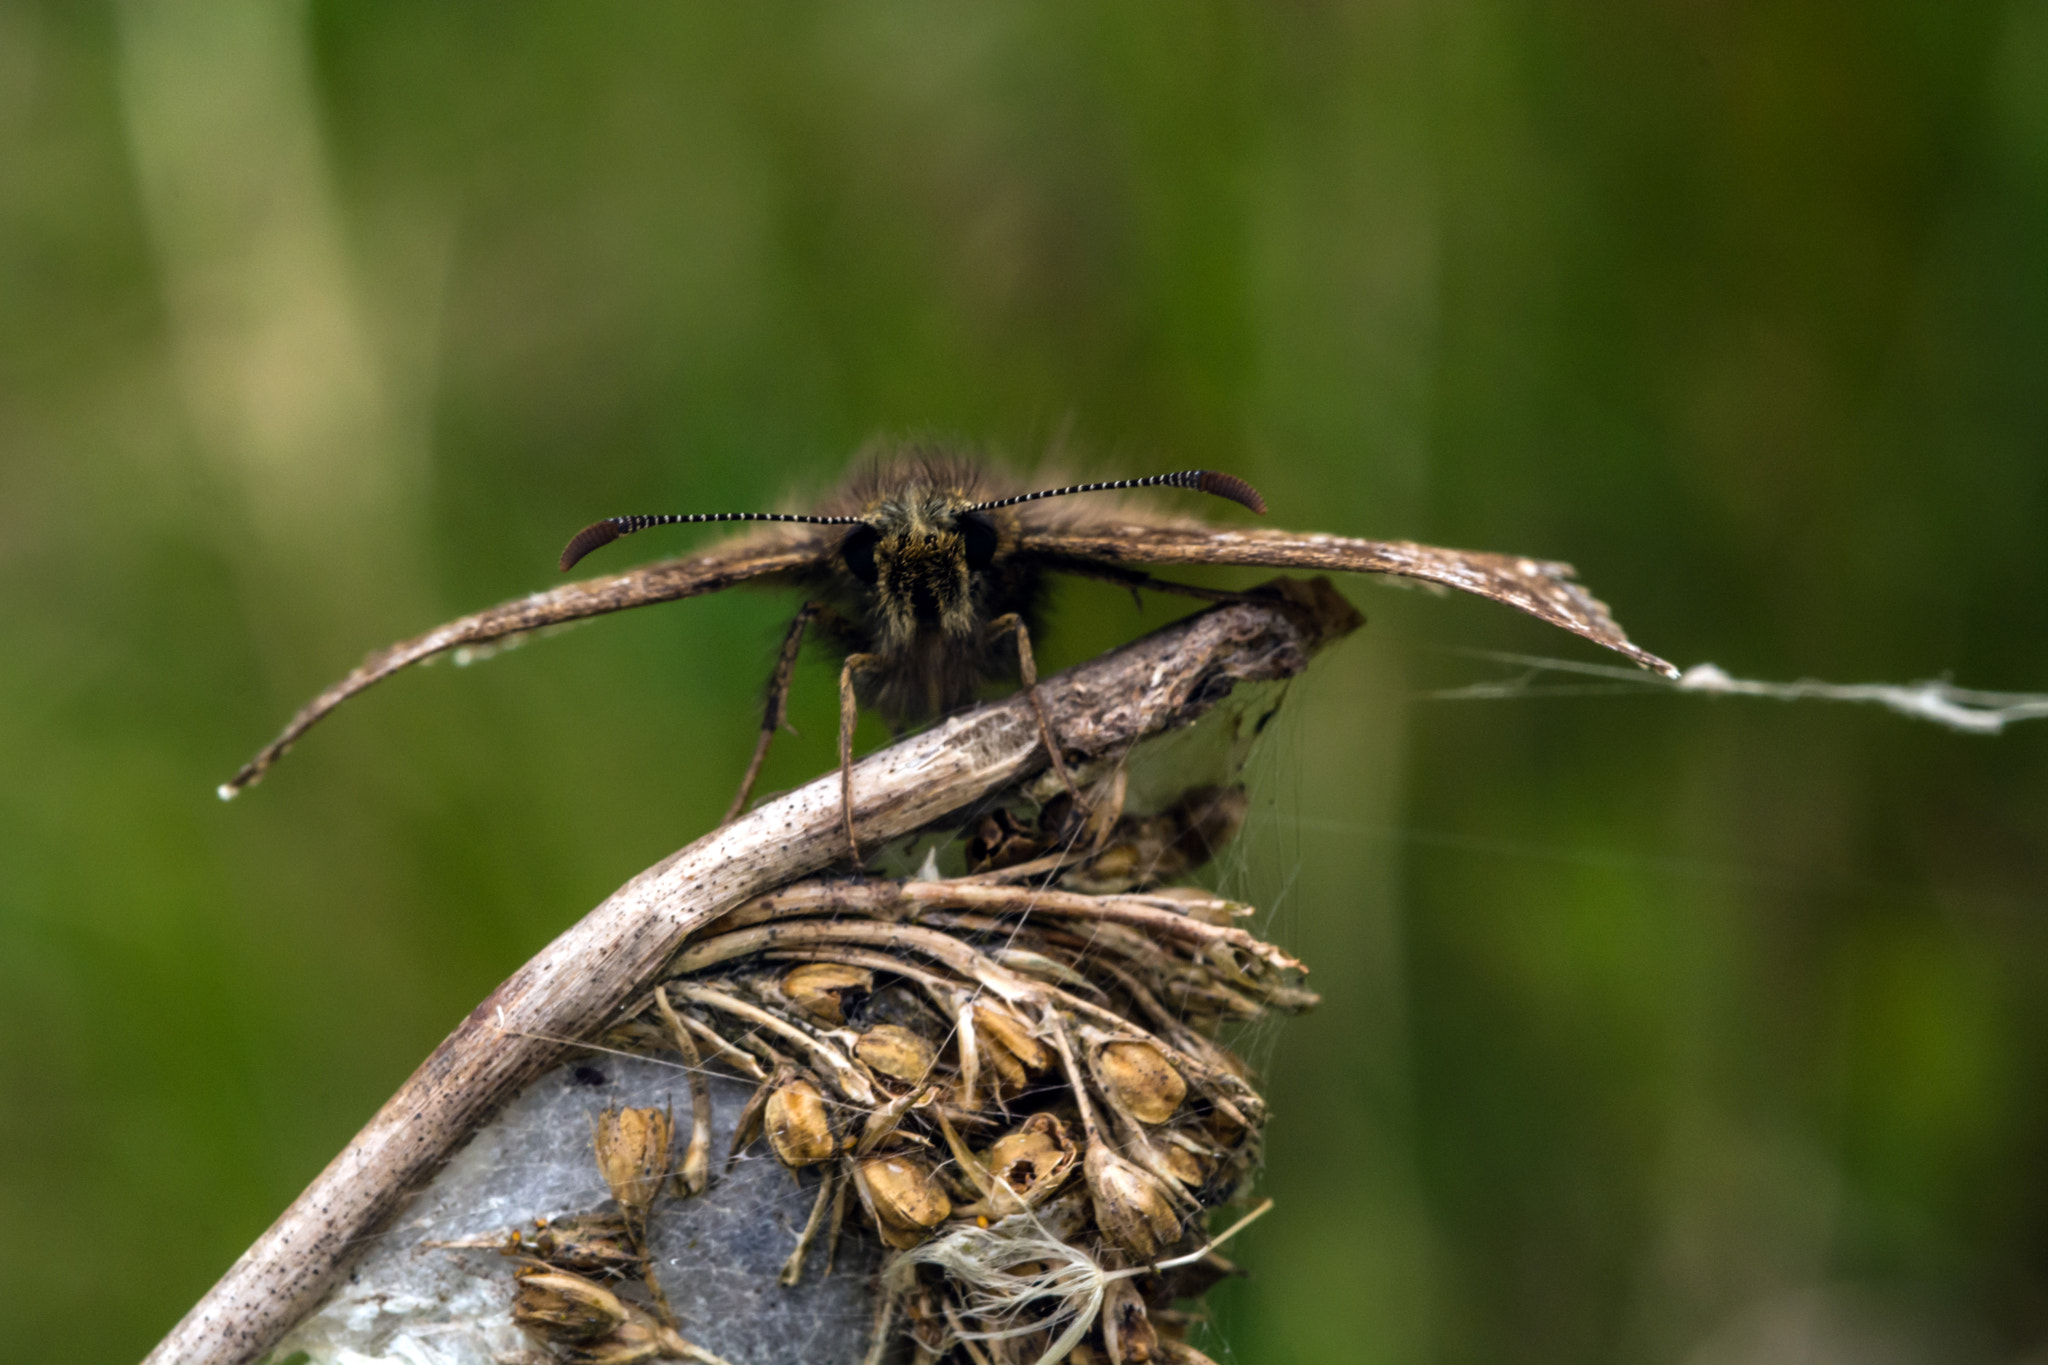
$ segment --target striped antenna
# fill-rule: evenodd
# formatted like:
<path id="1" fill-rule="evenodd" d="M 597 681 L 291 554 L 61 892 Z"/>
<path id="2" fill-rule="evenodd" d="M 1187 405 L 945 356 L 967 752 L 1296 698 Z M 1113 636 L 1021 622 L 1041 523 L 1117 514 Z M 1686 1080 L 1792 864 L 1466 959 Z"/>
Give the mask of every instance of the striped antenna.
<path id="1" fill-rule="evenodd" d="M 1265 500 L 1248 482 L 1229 474 L 1205 470 L 1189 470 L 1136 479 L 1094 483 L 1030 493 L 984 503 L 966 510 L 983 511 L 1041 499 L 1081 493 L 1166 486 L 1195 490 L 1232 500 L 1261 515 L 1267 511 Z"/>
<path id="2" fill-rule="evenodd" d="M 614 517 L 595 522 L 575 534 L 562 552 L 559 569 L 565 573 L 588 553 L 623 536 L 653 527 L 677 524 L 740 521 L 789 522 L 837 525 L 850 525 L 862 522 L 860 517 L 745 513 L 723 513 L 719 514 L 700 514 Z"/>

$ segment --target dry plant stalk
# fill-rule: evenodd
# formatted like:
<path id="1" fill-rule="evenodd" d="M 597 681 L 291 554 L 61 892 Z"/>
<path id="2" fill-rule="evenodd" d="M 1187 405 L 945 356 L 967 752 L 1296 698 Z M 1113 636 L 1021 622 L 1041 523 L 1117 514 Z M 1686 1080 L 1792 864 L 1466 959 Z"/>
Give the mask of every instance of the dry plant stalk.
<path id="1" fill-rule="evenodd" d="M 332 1163 L 151 1353 L 146 1365 L 237 1365 L 257 1358 L 328 1293 L 359 1250 L 505 1101 L 563 1057 L 569 1039 L 591 1036 L 660 975 L 694 932 L 750 898 L 823 870 L 844 853 L 837 775 L 779 797 L 640 874 L 527 963 L 465 1019 Z M 1281 583 L 1268 594 L 1219 606 L 1039 684 L 1039 699 L 1071 760 L 1114 758 L 1142 739 L 1191 722 L 1240 682 L 1293 677 L 1322 644 L 1356 627 L 1359 616 L 1326 582 Z M 852 809 L 861 839 L 880 846 L 1030 777 L 1048 763 L 1031 703 L 1021 695 L 973 709 L 865 759 L 852 770 Z M 961 1035 L 987 1039 L 989 1084 L 1009 1084 L 1011 1067 L 1029 1071 L 1027 1038 L 1040 1023 L 1017 1012 L 1039 985 L 991 957 L 988 970 L 1000 1008 L 967 1010 Z M 891 1187 L 876 1213 L 876 1168 L 856 1163 L 850 1180 L 877 1221 L 912 1228 L 931 1210 Z M 1175 1039 L 1165 1055 L 1227 1096 L 1227 1076 L 1193 1039 Z M 1227 1002 L 1233 987 L 1221 980 L 1215 999 Z M 1088 1016 L 1106 1030 L 1123 1024 Z"/>

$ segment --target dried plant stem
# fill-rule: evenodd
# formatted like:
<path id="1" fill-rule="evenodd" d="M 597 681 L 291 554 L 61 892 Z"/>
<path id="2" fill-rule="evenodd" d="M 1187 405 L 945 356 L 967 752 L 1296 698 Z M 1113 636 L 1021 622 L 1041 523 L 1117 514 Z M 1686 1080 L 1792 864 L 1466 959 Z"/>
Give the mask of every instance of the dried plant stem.
<path id="1" fill-rule="evenodd" d="M 778 1283 L 791 1288 L 800 1282 L 803 1265 L 820 1228 L 835 1191 L 835 1170 L 829 1163 L 824 1169 L 811 1210 L 796 1244 L 778 1277 Z"/>
<path id="2" fill-rule="evenodd" d="M 467 1017 L 307 1189 L 150 1354 L 145 1365 L 237 1365 L 255 1359 L 324 1298 L 359 1251 L 502 1105 L 561 1058 L 565 1045 L 552 1039 L 589 1037 L 658 976 L 693 932 L 753 896 L 829 867 L 845 850 L 837 773 L 765 804 L 640 874 L 528 962 Z M 1141 739 L 1192 721 L 1239 682 L 1293 676 L 1320 645 L 1356 626 L 1357 614 L 1326 585 L 1291 585 L 1286 594 L 1220 606 L 1039 684 L 1040 699 L 1070 756 L 1091 760 L 1117 755 Z M 932 823 L 1043 768 L 1046 762 L 1032 705 L 1021 696 L 974 709 L 869 757 L 852 772 L 853 814 L 862 841 L 874 847 Z"/>
<path id="3" fill-rule="evenodd" d="M 876 1099 L 873 1088 L 844 1054 L 762 1009 L 711 988 L 679 983 L 667 988 L 693 1004 L 702 1005 L 741 1018 L 765 1031 L 774 1033 L 808 1054 L 823 1074 L 830 1076 L 844 1098 L 855 1104 L 872 1105 Z"/>
<path id="4" fill-rule="evenodd" d="M 687 1070 L 692 1100 L 692 1130 L 684 1159 L 676 1173 L 681 1192 L 692 1196 L 703 1192 L 709 1181 L 709 1149 L 712 1127 L 712 1104 L 710 1088 L 703 1070 L 701 1054 L 693 1036 L 669 1002 L 666 991 L 657 989 L 652 996 Z"/>
<path id="5" fill-rule="evenodd" d="M 1241 929 L 1211 924 L 1187 914 L 1185 902 L 1140 894 L 1100 896 L 1039 888 L 985 885 L 958 880 L 941 882 L 810 882 L 788 887 L 745 904 L 709 928 L 713 933 L 776 919 L 810 914 L 849 913 L 883 921 L 896 914 L 948 909 L 1106 920 L 1185 942 L 1226 945 L 1260 959 L 1279 970 L 1306 971 L 1299 961 Z M 675 970 L 680 973 L 706 964 L 698 959 L 718 940 L 708 939 L 679 958 Z"/>

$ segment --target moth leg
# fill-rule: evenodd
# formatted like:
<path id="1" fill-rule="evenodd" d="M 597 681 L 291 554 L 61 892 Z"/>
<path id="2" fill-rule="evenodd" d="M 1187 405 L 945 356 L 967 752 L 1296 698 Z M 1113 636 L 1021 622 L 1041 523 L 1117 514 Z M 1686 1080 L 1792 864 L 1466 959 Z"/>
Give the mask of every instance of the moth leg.
<path id="1" fill-rule="evenodd" d="M 790 625 L 769 683 L 762 725 L 754 752 L 738 790 L 720 825 L 730 824 L 744 810 L 777 730 L 787 728 L 793 734 L 797 732 L 787 722 L 787 698 L 804 634 L 809 623 L 822 609 L 818 602 L 806 602 Z"/>
<path id="2" fill-rule="evenodd" d="M 1036 686 L 1037 676 L 1035 661 L 1027 626 L 1017 613 L 1008 613 L 992 621 L 988 629 L 992 634 L 1007 630 L 1013 631 L 1018 655 L 1022 688 L 1033 709 L 1041 742 L 1047 751 L 1052 768 L 1080 811 L 1086 813 L 1088 804 L 1067 769 Z"/>
<path id="3" fill-rule="evenodd" d="M 856 867 L 860 865 L 861 855 L 854 828 L 851 788 L 852 742 L 858 718 L 858 709 L 853 680 L 856 674 L 876 667 L 876 656 L 863 653 L 849 655 L 841 672 L 840 685 L 841 709 L 839 739 L 842 815 L 849 846 Z"/>

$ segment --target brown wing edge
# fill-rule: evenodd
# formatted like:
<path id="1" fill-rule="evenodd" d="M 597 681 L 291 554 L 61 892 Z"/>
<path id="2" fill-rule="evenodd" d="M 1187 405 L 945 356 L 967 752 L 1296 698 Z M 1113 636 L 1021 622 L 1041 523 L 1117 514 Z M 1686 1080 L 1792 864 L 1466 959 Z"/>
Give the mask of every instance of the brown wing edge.
<path id="1" fill-rule="evenodd" d="M 1496 553 L 1453 550 L 1407 542 L 1383 542 L 1326 535 L 1260 530 L 1233 531 L 1199 527 L 1109 523 L 1028 531 L 1021 537 L 1018 551 L 1043 557 L 1056 569 L 1059 558 L 1126 564 L 1196 563 L 1310 569 L 1395 575 L 1450 587 L 1510 606 L 1610 649 L 1647 670 L 1675 680 L 1681 670 L 1632 643 L 1604 604 L 1577 582 L 1570 564 Z"/>
<path id="2" fill-rule="evenodd" d="M 700 595 L 751 580 L 799 571 L 817 563 L 820 548 L 808 538 L 801 541 L 743 542 L 707 553 L 657 562 L 618 574 L 584 580 L 513 600 L 458 619 L 369 655 L 356 669 L 318 695 L 293 717 L 277 737 L 216 790 L 227 801 L 258 780 L 307 730 L 348 699 L 410 665 L 463 646 L 502 640 L 531 630 L 646 605 Z"/>

